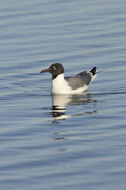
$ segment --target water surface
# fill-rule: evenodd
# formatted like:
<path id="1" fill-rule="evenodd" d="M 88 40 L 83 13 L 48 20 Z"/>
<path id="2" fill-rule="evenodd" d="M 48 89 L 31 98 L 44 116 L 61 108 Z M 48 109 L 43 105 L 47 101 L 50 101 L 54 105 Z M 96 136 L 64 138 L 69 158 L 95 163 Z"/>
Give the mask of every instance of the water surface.
<path id="1" fill-rule="evenodd" d="M 96 0 L 87 2 L 80 0 L 76 1 L 44 0 L 28 1 L 6 0 L 1 3 L 0 10 L 0 44 L 0 134 L 0 183 L 1 189 L 38 189 L 48 190 L 53 189 L 60 190 L 87 189 L 91 190 L 100 189 L 104 190 L 113 189 L 125 189 L 126 169 L 126 153 L 125 149 L 126 145 L 126 85 L 125 81 L 126 63 L 126 27 L 125 23 L 126 17 L 126 4 L 124 1 L 110 0 L 104 1 Z M 73 75 L 83 70 L 90 70 L 94 65 L 99 70 L 103 70 L 90 86 L 87 92 L 79 96 L 51 96 L 51 77 L 49 74 L 41 75 L 40 71 L 55 62 L 61 62 L 65 68 L 65 76 Z"/>

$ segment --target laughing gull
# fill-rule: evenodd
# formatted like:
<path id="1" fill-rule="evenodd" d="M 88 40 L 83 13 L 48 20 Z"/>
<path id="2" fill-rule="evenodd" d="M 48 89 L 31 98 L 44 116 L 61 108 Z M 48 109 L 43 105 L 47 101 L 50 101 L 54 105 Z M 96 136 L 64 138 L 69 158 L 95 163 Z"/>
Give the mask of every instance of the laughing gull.
<path id="1" fill-rule="evenodd" d="M 84 72 L 79 73 L 73 77 L 64 77 L 64 68 L 62 64 L 58 63 L 54 63 L 47 69 L 42 70 L 41 73 L 43 73 L 48 72 L 52 74 L 52 94 L 78 94 L 82 93 L 87 90 L 88 86 L 89 86 L 90 82 L 94 80 L 94 77 L 95 79 L 97 75 L 96 71 L 96 67 L 95 67 L 88 72 L 86 71 L 82 71 Z"/>

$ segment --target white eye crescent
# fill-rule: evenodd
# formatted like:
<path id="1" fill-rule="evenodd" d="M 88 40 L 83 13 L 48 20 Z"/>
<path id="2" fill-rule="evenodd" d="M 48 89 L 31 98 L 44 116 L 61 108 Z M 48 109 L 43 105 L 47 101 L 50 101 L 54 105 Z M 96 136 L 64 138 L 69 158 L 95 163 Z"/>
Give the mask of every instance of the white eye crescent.
<path id="1" fill-rule="evenodd" d="M 56 67 L 54 66 L 51 68 L 54 70 L 56 70 Z"/>

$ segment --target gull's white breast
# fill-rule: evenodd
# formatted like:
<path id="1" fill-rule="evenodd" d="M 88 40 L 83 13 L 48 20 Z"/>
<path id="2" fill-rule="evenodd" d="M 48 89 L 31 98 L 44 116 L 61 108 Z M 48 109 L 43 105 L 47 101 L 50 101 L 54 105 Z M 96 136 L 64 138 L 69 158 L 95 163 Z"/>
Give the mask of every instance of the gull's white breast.
<path id="1" fill-rule="evenodd" d="M 55 79 L 52 80 L 52 93 L 55 94 L 65 94 L 71 91 L 71 87 L 69 87 L 67 82 L 64 78 L 64 74 L 62 74 L 58 75 Z"/>

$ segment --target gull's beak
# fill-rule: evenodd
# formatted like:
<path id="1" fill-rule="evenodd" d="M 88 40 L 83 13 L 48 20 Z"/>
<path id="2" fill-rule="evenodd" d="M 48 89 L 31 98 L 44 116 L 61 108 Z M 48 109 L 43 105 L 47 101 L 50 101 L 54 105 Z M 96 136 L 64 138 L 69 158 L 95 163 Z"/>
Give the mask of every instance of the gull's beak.
<path id="1" fill-rule="evenodd" d="M 40 72 L 41 73 L 50 72 L 50 68 L 46 69 L 45 69 Z"/>

